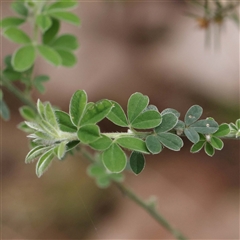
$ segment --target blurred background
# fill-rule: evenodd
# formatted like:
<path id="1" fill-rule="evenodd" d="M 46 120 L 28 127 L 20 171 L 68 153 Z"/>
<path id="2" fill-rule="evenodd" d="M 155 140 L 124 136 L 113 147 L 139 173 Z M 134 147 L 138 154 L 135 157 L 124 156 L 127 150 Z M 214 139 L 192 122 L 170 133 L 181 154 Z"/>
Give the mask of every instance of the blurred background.
<path id="1" fill-rule="evenodd" d="M 212 28 L 212 38 L 219 41 L 220 45 L 216 50 L 214 43 L 207 47 L 204 46 L 205 33 L 194 20 L 183 14 L 187 8 L 185 4 L 180 1 L 80 2 L 75 12 L 80 16 L 82 23 L 80 29 L 63 23 L 61 33 L 73 33 L 78 36 L 81 46 L 77 52 L 78 62 L 74 68 L 53 67 L 38 59 L 35 74 L 49 74 L 52 80 L 46 84 L 47 92 L 43 95 L 34 92 L 35 101 L 38 97 L 43 101 L 49 101 L 67 111 L 71 95 L 78 89 L 85 89 L 91 102 L 106 98 L 117 101 L 126 108 L 127 100 L 131 94 L 138 91 L 149 96 L 152 104 L 157 105 L 160 110 L 170 107 L 179 110 L 183 117 L 187 109 L 195 103 L 204 107 L 204 117 L 212 116 L 219 122 L 232 122 L 239 117 L 239 31 L 232 21 L 225 22 L 219 37 Z M 105 190 L 98 189 L 94 181 L 85 174 L 88 162 L 79 155 L 69 157 L 64 161 L 55 161 L 49 170 L 39 180 L 35 174 L 35 164 L 25 165 L 24 160 L 29 149 L 26 135 L 15 127 L 22 120 L 17 110 L 22 104 L 13 95 L 5 91 L 6 101 L 11 109 L 11 120 L 7 122 L 1 121 L 1 158 L 2 189 L 1 193 L 2 205 L 2 239 L 173 239 L 173 237 L 160 226 L 145 212 L 125 197 L 113 186 Z M 125 183 L 145 199 L 152 195 L 157 197 L 159 211 L 176 227 L 191 239 L 239 239 L 239 141 L 226 140 L 224 149 L 210 158 L 202 152 L 194 155 L 188 152 L 191 146 L 187 141 L 181 153 L 172 152 L 165 149 L 160 155 L 147 157 L 147 166 L 139 176 L 127 173 Z M 1 69 L 3 65 L 3 57 L 13 52 L 17 45 L 9 42 L 1 36 Z M 11 16 L 10 5 L 11 1 L 1 1 L 2 17 Z M 101 125 L 102 131 L 116 131 L 115 127 L 105 120 Z"/>

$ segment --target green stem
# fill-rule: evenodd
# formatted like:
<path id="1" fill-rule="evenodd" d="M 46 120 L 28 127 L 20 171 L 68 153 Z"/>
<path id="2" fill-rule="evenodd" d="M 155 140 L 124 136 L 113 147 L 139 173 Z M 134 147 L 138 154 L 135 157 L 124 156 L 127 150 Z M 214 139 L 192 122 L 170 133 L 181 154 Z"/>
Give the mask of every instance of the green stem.
<path id="1" fill-rule="evenodd" d="M 104 135 L 110 138 L 115 139 L 120 137 L 127 136 L 132 137 L 145 138 L 153 132 L 141 132 L 133 131 L 135 132 L 129 131 L 131 132 L 124 132 L 108 133 L 101 133 Z"/>
<path id="2" fill-rule="evenodd" d="M 32 100 L 24 95 L 25 94 L 21 91 L 9 81 L 2 76 L 2 73 L 0 77 L 1 78 L 0 80 L 7 89 L 17 97 L 20 101 L 29 106 L 33 109 L 36 110 L 36 107 Z"/>
<path id="3" fill-rule="evenodd" d="M 121 191 L 127 197 L 138 205 L 147 212 L 161 225 L 175 237 L 176 239 L 181 240 L 187 240 L 187 239 L 181 232 L 177 230 L 160 214 L 156 208 L 155 203 L 152 201 L 145 201 L 138 196 L 129 188 L 128 188 L 121 183 L 117 182 L 114 182 L 115 186 L 117 186 Z M 92 163 L 96 162 L 95 161 L 93 156 L 86 149 L 82 148 L 81 149 L 81 154 L 88 160 Z"/>
<path id="4" fill-rule="evenodd" d="M 147 212 L 160 224 L 173 235 L 176 239 L 183 240 L 187 240 L 187 238 L 179 231 L 174 228 L 173 227 L 157 210 L 154 202 L 149 201 L 145 201 L 143 200 L 138 196 L 130 189 L 126 187 L 123 184 L 116 182 L 113 183 L 123 192 L 124 196 L 125 195 L 134 202 L 142 208 Z"/>

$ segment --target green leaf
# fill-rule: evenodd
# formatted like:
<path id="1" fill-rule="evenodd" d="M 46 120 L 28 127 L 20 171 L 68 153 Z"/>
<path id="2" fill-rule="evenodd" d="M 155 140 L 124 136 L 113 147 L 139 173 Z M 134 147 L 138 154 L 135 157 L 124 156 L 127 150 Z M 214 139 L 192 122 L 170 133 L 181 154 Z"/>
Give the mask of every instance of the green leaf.
<path id="1" fill-rule="evenodd" d="M 70 12 L 65 12 L 61 11 L 57 12 L 58 11 L 54 12 L 56 11 L 52 12 L 49 12 L 50 15 L 55 18 L 59 20 L 61 20 L 77 26 L 79 26 L 81 22 L 80 21 L 79 17 L 76 15 Z"/>
<path id="2" fill-rule="evenodd" d="M 3 18 L 0 22 L 0 27 L 2 28 L 15 27 L 20 25 L 24 23 L 25 21 L 26 20 L 21 18 L 15 17 L 5 17 L 7 18 Z"/>
<path id="3" fill-rule="evenodd" d="M 130 166 L 133 172 L 137 175 L 140 173 L 141 173 L 145 166 L 145 158 L 143 154 L 138 152 L 132 152 L 132 154 L 130 156 Z"/>
<path id="4" fill-rule="evenodd" d="M 4 59 L 4 62 L 7 68 L 9 69 L 13 69 L 11 62 L 12 60 L 12 56 L 11 55 L 7 55 Z"/>
<path id="5" fill-rule="evenodd" d="M 232 129 L 234 131 L 238 131 L 238 129 L 236 125 L 232 123 L 230 123 L 229 126 L 232 132 Z"/>
<path id="6" fill-rule="evenodd" d="M 141 139 L 133 137 L 128 137 L 128 136 L 126 137 L 121 137 L 116 139 L 116 141 L 121 147 L 125 148 L 139 152 L 146 153 L 144 154 L 149 154 L 149 152 L 144 141 Z"/>
<path id="7" fill-rule="evenodd" d="M 109 148 L 112 143 L 112 140 L 108 137 L 104 135 L 101 135 L 101 137 L 95 141 L 89 144 L 90 147 L 94 149 L 99 151 L 103 151 Z"/>
<path id="8" fill-rule="evenodd" d="M 87 168 L 87 172 L 89 176 L 94 177 L 101 177 L 106 175 L 106 169 L 104 169 L 104 167 L 98 164 L 93 164 L 91 165 Z"/>
<path id="9" fill-rule="evenodd" d="M 112 106 L 113 106 L 112 104 L 109 100 L 105 100 L 105 99 L 97 102 L 93 105 L 88 108 L 84 114 L 84 116 L 83 116 L 80 124 L 82 125 L 93 124 L 94 124 L 100 121 L 108 115 L 111 110 Z"/>
<path id="10" fill-rule="evenodd" d="M 111 101 L 113 105 L 112 109 L 111 110 L 107 116 L 107 118 L 115 124 L 122 127 L 127 127 L 128 125 L 127 119 L 123 109 L 122 108 L 117 102 L 113 101 Z"/>
<path id="11" fill-rule="evenodd" d="M 54 137 L 52 138 L 56 138 L 59 137 L 59 133 L 58 129 L 57 129 L 53 126 L 47 121 L 46 120 L 42 120 L 39 124 L 39 125 L 42 129 L 42 130 L 48 134 L 49 135 Z"/>
<path id="12" fill-rule="evenodd" d="M 235 123 L 236 126 L 239 131 L 240 128 L 240 119 L 237 119 Z"/>
<path id="13" fill-rule="evenodd" d="M 3 99 L 0 99 L 0 114 L 3 119 L 7 121 L 8 120 L 10 119 L 10 113 L 9 109 L 7 105 Z"/>
<path id="14" fill-rule="evenodd" d="M 174 128 L 174 127 L 177 123 L 178 122 L 178 118 L 172 113 L 167 113 L 163 115 L 162 114 L 162 119 L 161 124 L 157 127 L 155 128 L 155 132 L 157 133 L 166 132 Z"/>
<path id="15" fill-rule="evenodd" d="M 28 135 L 27 137 L 35 139 L 32 141 L 37 142 L 40 144 L 44 144 L 46 145 L 53 141 L 52 136 L 48 133 L 42 132 L 42 129 L 41 131 L 37 131 L 36 133 L 36 131 L 32 134 Z"/>
<path id="16" fill-rule="evenodd" d="M 54 39 L 58 32 L 60 27 L 60 23 L 59 20 L 52 18 L 51 19 L 52 24 L 51 26 L 48 30 L 44 32 L 44 34 L 42 36 L 42 42 L 45 44 L 50 44 Z"/>
<path id="17" fill-rule="evenodd" d="M 39 14 L 41 15 L 38 15 L 36 19 L 36 23 L 40 28 L 42 31 L 43 32 L 44 32 L 50 28 L 52 24 L 51 18 L 50 17 L 43 14 Z"/>
<path id="18" fill-rule="evenodd" d="M 53 151 L 55 149 L 51 149 L 46 152 L 40 157 L 36 166 L 36 173 L 38 177 L 41 177 L 42 176 L 45 171 L 46 173 L 46 171 L 50 165 L 55 155 Z"/>
<path id="19" fill-rule="evenodd" d="M 28 9 L 27 8 L 24 4 L 24 2 L 16 1 L 11 4 L 11 8 L 17 13 L 22 16 L 27 17 L 28 13 Z"/>
<path id="20" fill-rule="evenodd" d="M 72 51 L 77 49 L 79 46 L 77 38 L 73 35 L 69 34 L 66 34 L 62 35 L 55 39 L 51 44 L 51 46 L 57 49 L 59 49 L 72 50 Z"/>
<path id="21" fill-rule="evenodd" d="M 220 125 L 218 130 L 213 134 L 215 137 L 222 137 L 228 135 L 230 132 L 230 128 L 228 124 L 224 123 Z"/>
<path id="22" fill-rule="evenodd" d="M 7 68 L 6 70 L 5 68 L 3 72 L 2 72 L 5 78 L 6 78 L 11 81 L 19 80 L 21 77 L 21 73 L 19 72 L 17 72 L 13 70 Z"/>
<path id="23" fill-rule="evenodd" d="M 77 62 L 77 58 L 76 57 L 72 52 L 62 49 L 56 49 L 56 51 L 59 55 L 61 58 L 61 64 L 66 67 L 70 67 L 74 66 Z"/>
<path id="24" fill-rule="evenodd" d="M 58 121 L 57 123 L 57 118 L 56 118 L 54 110 L 53 111 L 52 107 L 50 103 L 47 103 L 45 107 L 45 116 L 46 120 L 54 129 L 58 130 L 59 128 Z"/>
<path id="25" fill-rule="evenodd" d="M 154 105 L 148 105 L 143 111 L 143 112 L 147 111 L 152 110 L 159 112 L 157 107 Z"/>
<path id="26" fill-rule="evenodd" d="M 189 127 L 184 129 L 184 133 L 189 140 L 194 143 L 197 143 L 198 142 L 200 138 L 199 135 L 194 128 Z"/>
<path id="27" fill-rule="evenodd" d="M 73 95 L 70 101 L 70 105 L 69 107 L 70 113 L 70 117 L 72 122 L 75 126 L 80 127 L 80 123 L 84 112 L 87 104 L 87 95 L 85 91 L 83 90 L 77 90 Z"/>
<path id="28" fill-rule="evenodd" d="M 100 138 L 100 130 L 98 126 L 93 124 L 89 124 L 91 125 L 87 125 L 80 127 L 80 128 L 77 133 L 77 135 L 79 139 L 82 143 L 88 144 L 93 142 Z"/>
<path id="29" fill-rule="evenodd" d="M 78 3 L 75 1 L 70 1 L 66 2 L 57 2 L 50 5 L 49 6 L 47 9 L 48 12 L 53 11 L 59 10 L 70 9 L 76 7 Z"/>
<path id="30" fill-rule="evenodd" d="M 44 105 L 40 100 L 39 98 L 37 101 L 37 108 L 39 116 L 42 118 L 43 121 L 45 118 L 45 106 Z"/>
<path id="31" fill-rule="evenodd" d="M 110 181 L 109 177 L 105 176 L 101 177 L 100 177 L 96 179 L 96 182 L 98 187 L 103 189 L 109 187 L 111 183 L 111 179 Z"/>
<path id="32" fill-rule="evenodd" d="M 206 134 L 210 134 L 215 132 L 217 131 L 219 127 L 216 121 L 215 121 L 211 119 L 208 119 L 204 120 L 200 120 L 192 124 L 191 127 L 195 129 L 198 133 Z"/>
<path id="33" fill-rule="evenodd" d="M 27 44 L 31 43 L 31 40 L 27 34 L 21 30 L 15 27 L 10 27 L 6 29 L 3 33 L 4 36 L 11 41 L 16 43 L 23 44 Z"/>
<path id="34" fill-rule="evenodd" d="M 39 145 L 41 146 L 37 146 L 30 150 L 25 159 L 25 163 L 29 163 L 31 162 L 40 156 L 45 152 L 49 150 L 50 147 L 48 145 L 47 147 L 43 145 Z"/>
<path id="35" fill-rule="evenodd" d="M 54 65 L 55 66 L 57 66 L 61 65 L 61 58 L 59 54 L 52 48 L 46 45 L 38 45 L 37 48 L 41 56 L 48 62 Z"/>
<path id="36" fill-rule="evenodd" d="M 146 139 L 146 145 L 149 151 L 153 154 L 157 154 L 161 152 L 162 150 L 162 145 L 159 141 L 157 136 L 151 135 L 149 135 Z"/>
<path id="37" fill-rule="evenodd" d="M 222 150 L 222 149 L 224 145 L 223 141 L 220 139 L 214 136 L 211 136 L 210 145 L 211 143 L 212 147 L 218 150 Z"/>
<path id="38" fill-rule="evenodd" d="M 58 160 L 59 158 L 61 160 L 64 156 L 66 152 L 66 144 L 68 144 L 64 141 L 60 143 L 56 149 L 57 153 Z"/>
<path id="39" fill-rule="evenodd" d="M 171 108 L 168 108 L 164 110 L 161 112 L 161 116 L 162 115 L 169 113 L 171 113 L 174 114 L 178 119 L 180 117 L 180 113 L 176 110 Z"/>
<path id="40" fill-rule="evenodd" d="M 36 56 L 35 49 L 33 46 L 29 45 L 28 46 L 24 46 L 19 48 L 14 54 L 12 58 L 12 65 L 15 70 L 21 72 L 28 70 L 34 63 Z"/>
<path id="41" fill-rule="evenodd" d="M 201 108 L 199 105 L 192 105 L 194 106 L 190 107 L 185 116 L 184 121 L 186 124 L 188 126 L 197 121 L 201 116 L 203 112 L 202 106 Z"/>
<path id="42" fill-rule="evenodd" d="M 128 101 L 127 111 L 128 115 L 128 118 L 131 124 L 141 113 L 142 113 L 147 106 L 149 102 L 149 98 L 146 96 L 138 92 L 131 95 Z"/>
<path id="43" fill-rule="evenodd" d="M 207 155 L 212 157 L 214 155 L 215 151 L 213 147 L 212 147 L 210 143 L 206 142 L 204 149 Z"/>
<path id="44" fill-rule="evenodd" d="M 174 134 L 170 133 L 159 133 L 158 136 L 159 141 L 166 147 L 170 149 L 171 150 L 175 151 L 179 151 L 182 147 L 183 146 L 183 142 L 181 138 Z"/>
<path id="45" fill-rule="evenodd" d="M 18 129 L 24 132 L 28 133 L 32 133 L 35 131 L 26 125 L 28 124 L 24 123 L 26 122 L 22 122 L 18 124 L 17 127 Z"/>
<path id="46" fill-rule="evenodd" d="M 30 107 L 28 106 L 22 106 L 19 110 L 22 117 L 26 120 L 30 121 L 34 121 L 36 119 L 37 115 L 35 111 Z"/>
<path id="47" fill-rule="evenodd" d="M 73 141 L 72 141 L 68 143 L 67 143 L 66 147 L 66 151 L 69 151 L 76 147 L 80 142 L 81 141 L 75 140 Z"/>
<path id="48" fill-rule="evenodd" d="M 66 132 L 77 132 L 77 128 L 73 125 L 69 115 L 65 112 L 58 110 L 56 110 L 55 113 L 60 130 Z"/>
<path id="49" fill-rule="evenodd" d="M 156 127 L 160 124 L 162 120 L 161 116 L 159 112 L 152 110 L 151 110 L 141 113 L 138 117 L 137 116 L 131 124 L 132 127 L 138 129 L 150 129 Z"/>
<path id="50" fill-rule="evenodd" d="M 127 159 L 125 154 L 123 150 L 115 143 L 113 143 L 108 149 L 103 152 L 102 157 L 102 161 L 104 165 L 109 171 L 113 173 L 117 173 L 122 172 L 125 168 L 127 163 Z"/>
<path id="51" fill-rule="evenodd" d="M 42 131 L 42 129 L 38 124 L 33 122 L 29 122 L 25 121 L 24 123 L 35 132 L 36 131 Z"/>
<path id="52" fill-rule="evenodd" d="M 200 151 L 203 147 L 205 143 L 205 141 L 202 141 L 202 140 L 198 142 L 193 145 L 192 146 L 190 150 L 191 153 L 195 153 Z"/>
<path id="53" fill-rule="evenodd" d="M 36 89 L 41 93 L 44 93 L 45 91 L 45 87 L 41 84 L 44 82 L 49 81 L 50 77 L 49 79 L 49 76 L 44 75 L 40 75 L 36 77 L 35 77 L 33 81 L 33 84 Z"/>

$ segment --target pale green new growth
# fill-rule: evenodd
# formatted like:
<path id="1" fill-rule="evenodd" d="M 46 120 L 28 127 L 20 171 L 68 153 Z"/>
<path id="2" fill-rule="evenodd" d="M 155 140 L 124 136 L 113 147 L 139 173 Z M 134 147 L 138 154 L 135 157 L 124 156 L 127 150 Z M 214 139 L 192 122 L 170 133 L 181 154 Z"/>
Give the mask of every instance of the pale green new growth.
<path id="1" fill-rule="evenodd" d="M 166 148 L 173 151 L 180 151 L 183 146 L 182 138 L 186 138 L 193 144 L 189 152 L 196 153 L 203 149 L 207 155 L 212 157 L 216 150 L 222 150 L 224 146 L 222 139 L 240 139 L 240 118 L 233 123 L 223 123 L 219 125 L 213 118 L 200 119 L 204 110 L 196 104 L 189 108 L 182 120 L 180 120 L 180 114 L 177 110 L 170 108 L 159 111 L 155 105 L 149 105 L 149 97 L 138 92 L 131 95 L 127 102 L 127 115 L 120 104 L 115 101 L 104 99 L 94 103 L 88 101 L 87 93 L 83 90 L 77 90 L 73 95 L 70 101 L 68 113 L 54 108 L 49 102 L 44 103 L 38 100 L 36 107 L 31 97 L 33 89 L 37 89 L 41 94 L 45 91 L 44 82 L 49 81 L 49 77 L 45 75 L 34 76 L 34 68 L 37 57 L 41 56 L 43 60 L 57 67 L 62 66 L 71 67 L 75 65 L 77 61 L 74 51 L 78 49 L 79 44 L 76 36 L 69 34 L 59 35 L 60 26 L 62 21 L 78 26 L 82 23 L 76 14 L 69 12 L 78 5 L 78 1 L 25 1 L 13 1 L 10 8 L 20 16 L 3 18 L 0 22 L 0 26 L 3 36 L 9 40 L 20 45 L 13 53 L 4 59 L 5 67 L 1 72 L 1 86 L 5 87 L 27 105 L 20 108 L 20 114 L 26 121 L 19 124 L 18 128 L 28 133 L 32 148 L 25 158 L 25 162 L 29 163 L 37 159 L 36 173 L 39 178 L 46 172 L 54 159 L 63 160 L 68 152 L 80 151 L 92 164 L 88 167 L 87 171 L 90 176 L 95 178 L 97 185 L 101 188 L 106 188 L 113 183 L 129 198 L 144 209 L 177 239 L 186 240 L 187 238 L 169 224 L 157 211 L 155 201 L 143 201 L 130 190 L 121 184 L 124 178 L 123 174 L 125 170 L 131 170 L 136 176 L 144 170 L 146 164 L 145 155 L 154 154 L 159 154 Z M 223 3 L 217 0 L 213 0 L 213 4 L 209 4 L 209 0 L 202 1 L 198 0 L 186 0 L 200 10 L 203 14 L 187 13 L 194 18 L 202 29 L 209 30 L 210 25 L 216 24 L 220 25 L 228 18 L 239 24 L 239 17 L 237 13 L 238 1 L 230 1 Z M 124 128 L 123 132 L 102 132 L 98 124 L 102 119 L 107 119 L 116 125 Z M 0 90 L 0 115 L 7 121 L 10 117 L 10 111 L 4 99 L 2 90 Z M 31 22 L 32 32 L 31 36 L 22 29 L 20 25 Z M 19 81 L 24 88 L 23 92 L 14 85 L 13 81 Z M 86 149 L 90 148 L 100 153 L 91 155 Z"/>

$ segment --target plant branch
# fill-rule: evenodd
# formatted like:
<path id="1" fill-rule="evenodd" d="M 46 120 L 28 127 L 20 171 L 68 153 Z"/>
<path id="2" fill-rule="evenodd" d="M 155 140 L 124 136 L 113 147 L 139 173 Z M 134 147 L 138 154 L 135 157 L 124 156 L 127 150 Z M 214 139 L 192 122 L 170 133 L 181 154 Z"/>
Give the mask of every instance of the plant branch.
<path id="1" fill-rule="evenodd" d="M 126 187 L 123 184 L 116 182 L 113 183 L 123 192 L 124 196 L 125 195 L 134 202 L 142 208 L 147 212 L 160 224 L 173 235 L 176 239 L 183 240 L 187 240 L 187 238 L 179 231 L 174 228 L 173 227 L 157 210 L 155 204 L 155 202 L 151 201 L 145 201 L 143 200 L 138 196 L 130 189 Z"/>
<path id="2" fill-rule="evenodd" d="M 35 103 L 33 103 L 33 101 L 24 95 L 25 94 L 16 87 L 1 74 L 0 78 L 0 82 L 2 82 L 3 86 L 5 86 L 8 90 L 9 91 L 15 95 L 20 101 L 29 106 L 33 109 L 36 110 Z"/>
<path id="3" fill-rule="evenodd" d="M 137 195 L 129 188 L 118 182 L 114 182 L 115 186 L 126 196 L 131 200 L 138 205 L 154 218 L 157 222 L 173 235 L 176 239 L 181 240 L 187 240 L 187 239 L 181 232 L 177 230 L 160 214 L 156 208 L 155 203 L 156 202 L 150 201 L 145 201 L 142 199 Z M 82 148 L 81 149 L 81 153 L 83 157 L 84 157 L 92 163 L 96 162 L 95 161 L 93 155 L 89 153 L 86 149 Z"/>

